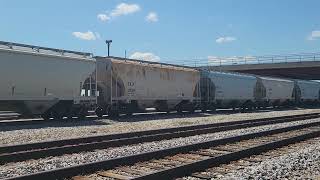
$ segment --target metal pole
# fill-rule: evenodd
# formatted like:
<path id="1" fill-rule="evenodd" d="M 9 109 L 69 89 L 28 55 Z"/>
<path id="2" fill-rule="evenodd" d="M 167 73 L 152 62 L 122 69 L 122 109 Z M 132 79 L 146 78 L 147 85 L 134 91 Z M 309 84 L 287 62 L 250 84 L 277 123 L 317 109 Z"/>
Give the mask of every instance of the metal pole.
<path id="1" fill-rule="evenodd" d="M 110 57 L 110 43 L 108 43 L 108 57 Z"/>
<path id="2" fill-rule="evenodd" d="M 106 42 L 108 49 L 108 57 L 110 57 L 110 46 L 112 42 L 112 40 L 106 40 Z"/>

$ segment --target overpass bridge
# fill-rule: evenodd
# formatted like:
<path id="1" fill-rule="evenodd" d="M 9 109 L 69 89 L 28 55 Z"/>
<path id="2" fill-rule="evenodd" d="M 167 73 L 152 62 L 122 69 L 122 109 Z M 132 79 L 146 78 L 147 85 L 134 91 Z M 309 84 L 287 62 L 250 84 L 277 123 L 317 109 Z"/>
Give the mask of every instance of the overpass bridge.
<path id="1" fill-rule="evenodd" d="M 288 78 L 302 79 L 311 80 L 320 80 L 320 53 L 308 53 L 303 54 L 280 55 L 274 56 L 256 56 L 224 58 L 209 58 L 208 62 L 208 66 L 203 68 L 207 68 L 211 70 L 224 71 L 230 71 L 242 73 L 247 73 L 259 75 L 268 76 Z"/>

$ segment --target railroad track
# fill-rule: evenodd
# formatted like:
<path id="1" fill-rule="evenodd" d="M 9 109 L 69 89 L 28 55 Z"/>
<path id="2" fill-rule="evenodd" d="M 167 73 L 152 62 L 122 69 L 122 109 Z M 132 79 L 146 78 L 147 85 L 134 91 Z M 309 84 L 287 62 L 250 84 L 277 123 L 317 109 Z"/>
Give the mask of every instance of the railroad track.
<path id="1" fill-rule="evenodd" d="M 214 124 L 200 125 L 166 129 L 162 129 L 129 133 L 102 136 L 98 136 L 87 138 L 75 139 L 59 141 L 55 141 L 31 144 L 1 147 L 0 150 L 0 160 L 3 162 L 7 161 L 8 162 L 20 161 L 26 159 L 52 156 L 74 152 L 78 152 L 88 150 L 107 148 L 114 146 L 121 146 L 129 144 L 133 144 L 141 142 L 156 141 L 163 139 L 169 139 L 175 137 L 180 137 L 198 134 L 216 132 L 227 130 L 235 129 L 258 126 L 269 124 L 279 123 L 302 120 L 305 119 L 311 119 L 319 117 L 320 114 L 314 113 L 312 114 L 307 114 L 291 116 L 277 117 L 260 119 L 229 122 Z M 53 148 L 44 148 L 49 146 L 53 146 Z M 82 141 L 82 144 L 77 144 Z M 90 142 L 94 141 L 94 143 Z"/>
<path id="2" fill-rule="evenodd" d="M 92 114 L 83 119 L 76 118 L 70 119 L 65 118 L 63 119 L 55 119 L 45 120 L 39 117 L 29 118 L 22 118 L 18 113 L 12 112 L 0 112 L 0 127 L 3 126 L 14 126 L 31 125 L 47 123 L 50 124 L 55 124 L 58 122 L 70 123 L 88 120 L 90 121 L 99 119 L 95 114 L 94 116 L 93 112 L 89 113 Z M 133 116 L 122 116 L 117 118 L 117 120 L 123 121 L 127 121 L 128 119 L 132 119 L 132 117 L 136 117 L 138 119 L 149 118 L 153 118 L 157 117 L 162 118 L 168 118 L 181 117 L 181 114 L 175 114 L 177 113 L 169 114 L 162 112 L 151 112 L 149 113 L 140 113 L 136 114 Z M 220 111 L 214 113 L 223 114 L 234 112 L 231 110 L 218 110 Z M 197 111 L 197 112 L 187 115 L 194 116 L 195 116 L 202 113 L 201 111 Z M 108 116 L 104 116 L 103 118 L 108 118 Z"/>
<path id="3" fill-rule="evenodd" d="M 287 156 L 289 154 L 299 152 L 302 148 L 300 147 L 308 147 L 318 143 L 320 139 L 319 137 L 317 137 L 286 146 L 272 150 L 259 154 L 244 158 L 225 164 L 218 166 L 212 167 L 200 172 L 193 173 L 189 176 L 178 178 L 175 180 L 186 180 L 190 179 L 194 180 L 205 179 L 212 179 L 219 178 L 223 177 L 223 179 L 237 179 L 238 176 L 242 179 L 248 179 L 249 177 L 253 177 L 256 179 L 259 179 L 259 177 L 254 177 L 254 173 L 249 175 L 245 173 L 249 169 L 254 170 L 264 165 L 261 164 L 271 163 L 274 166 L 279 166 L 279 164 L 273 164 L 272 162 L 278 160 L 282 156 Z M 296 176 L 302 173 L 300 177 L 304 177 L 309 180 L 309 177 L 304 176 L 310 174 L 313 178 L 312 171 L 311 172 L 307 170 L 306 174 L 300 168 L 295 168 L 299 171 L 287 174 L 282 178 L 292 179 L 296 179 L 295 175 Z M 273 172 L 275 176 L 271 176 L 271 172 L 268 176 L 270 177 L 264 179 L 273 179 L 276 177 L 280 179 L 277 175 L 279 175 L 279 168 L 277 167 L 277 170 Z M 302 165 L 296 165 L 302 167 L 305 165 L 302 161 Z M 262 171 L 259 171 L 258 176 L 265 176 L 259 173 Z M 294 166 L 294 162 L 288 165 L 289 167 L 290 165 Z M 282 157 L 282 162 L 284 158 Z M 247 177 L 242 177 L 243 175 Z"/>
<path id="4" fill-rule="evenodd" d="M 46 123 L 50 124 L 55 124 L 58 122 L 76 122 L 88 120 L 88 121 L 90 120 L 91 121 L 97 119 L 96 115 L 95 117 L 91 116 L 87 117 L 84 119 L 79 119 L 77 118 L 73 119 L 69 119 L 51 120 L 45 120 L 39 117 L 40 118 L 21 118 L 17 116 L 6 116 L 1 118 L 0 119 L 0 126 L 14 126 L 31 125 L 42 124 Z"/>
<path id="5" fill-rule="evenodd" d="M 202 125 L 187 126 L 174 128 L 161 129 L 117 134 L 89 137 L 54 141 L 26 144 L 7 146 L 0 146 L 0 164 L 6 164 L 4 163 L 23 161 L 31 159 L 37 159 L 52 156 L 59 156 L 59 155 L 75 153 L 86 151 L 91 151 L 97 149 L 103 149 L 112 147 L 116 147 L 141 143 L 171 139 L 181 137 L 186 137 L 196 135 L 219 132 L 223 131 L 239 129 L 279 123 L 283 123 L 316 118 L 320 117 L 320 113 L 314 113 L 312 114 L 304 114 L 300 115 L 276 117 L 251 120 L 246 120 Z"/>
<path id="6" fill-rule="evenodd" d="M 208 168 L 240 159 L 281 147 L 294 143 L 320 136 L 320 121 L 315 122 L 264 131 L 214 140 L 160 150 L 128 156 L 90 163 L 64 168 L 41 172 L 13 178 L 11 179 L 63 179 L 67 178 L 75 180 L 93 179 L 98 177 L 102 179 L 170 179 L 178 177 L 182 177 L 188 175 L 197 176 L 196 172 L 200 172 Z"/>

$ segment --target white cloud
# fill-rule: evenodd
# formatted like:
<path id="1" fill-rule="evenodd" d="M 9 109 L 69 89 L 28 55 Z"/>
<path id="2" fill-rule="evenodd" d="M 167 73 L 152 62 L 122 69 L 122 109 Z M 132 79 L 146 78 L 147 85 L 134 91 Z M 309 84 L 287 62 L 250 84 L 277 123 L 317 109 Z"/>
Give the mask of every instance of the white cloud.
<path id="1" fill-rule="evenodd" d="M 137 52 L 133 53 L 130 57 L 130 59 L 136 59 L 141 60 L 154 62 L 158 62 L 160 61 L 160 57 L 153 54 L 154 53 L 144 52 L 146 53 L 142 52 Z"/>
<path id="2" fill-rule="evenodd" d="M 309 35 L 307 39 L 310 40 L 315 40 L 320 39 L 320 30 L 314 30 L 316 31 L 312 31 L 310 35 Z"/>
<path id="3" fill-rule="evenodd" d="M 110 16 L 115 17 L 125 15 L 131 14 L 136 12 L 140 11 L 141 8 L 140 7 L 138 4 L 130 4 L 122 3 L 118 5 L 117 4 L 116 8 L 111 11 Z"/>
<path id="4" fill-rule="evenodd" d="M 157 13 L 153 12 L 151 12 L 145 17 L 147 18 L 145 18 L 147 22 L 157 22 L 158 21 L 158 17 Z"/>
<path id="5" fill-rule="evenodd" d="M 96 35 L 91 31 L 87 31 L 89 32 L 74 32 L 71 34 L 77 38 L 84 40 L 95 40 L 98 38 L 95 36 L 99 34 L 96 34 Z"/>
<path id="6" fill-rule="evenodd" d="M 97 15 L 97 17 L 100 21 L 105 22 L 110 21 L 112 18 L 125 15 L 131 14 L 137 12 L 141 10 L 140 6 L 138 4 L 134 4 L 120 3 L 112 10 L 111 9 L 111 13 L 105 12 L 107 13 L 101 13 Z"/>
<path id="7" fill-rule="evenodd" d="M 103 13 L 99 14 L 98 13 L 97 17 L 99 20 L 105 22 L 110 20 L 111 18 L 106 14 L 101 14 Z"/>
<path id="8" fill-rule="evenodd" d="M 237 40 L 237 38 L 229 36 L 224 36 L 226 37 L 220 37 L 216 39 L 216 43 L 226 43 L 231 42 Z"/>

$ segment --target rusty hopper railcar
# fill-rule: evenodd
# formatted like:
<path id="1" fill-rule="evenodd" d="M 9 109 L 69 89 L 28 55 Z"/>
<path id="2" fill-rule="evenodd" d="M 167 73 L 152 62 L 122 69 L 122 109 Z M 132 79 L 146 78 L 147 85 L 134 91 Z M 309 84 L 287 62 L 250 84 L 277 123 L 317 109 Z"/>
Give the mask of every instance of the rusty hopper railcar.
<path id="1" fill-rule="evenodd" d="M 200 72 L 194 69 L 190 68 L 157 63 L 112 57 L 108 58 L 102 57 L 95 57 L 97 64 L 97 83 L 99 92 L 98 103 L 99 108 L 96 111 L 96 115 L 101 116 L 106 113 L 112 116 L 116 116 L 120 113 L 130 114 L 134 112 L 138 112 L 143 111 L 147 108 L 154 108 L 158 111 L 165 111 L 167 112 L 175 110 L 180 112 L 185 110 L 194 111 L 197 107 L 198 102 L 201 98 L 197 96 L 199 90 L 197 85 L 200 80 Z"/>
<path id="2" fill-rule="evenodd" d="M 95 71 L 95 61 L 89 53 L 83 53 L 28 45 L 5 42 L 0 42 L 0 73 L 1 71 L 0 82 L 1 86 L 0 91 L 0 110 L 16 111 L 25 116 L 30 115 L 41 115 L 45 118 L 60 118 L 63 116 L 70 116 L 70 113 L 80 113 L 82 106 L 79 101 L 86 100 L 91 100 L 90 97 L 80 97 L 80 91 L 85 85 L 85 81 Z"/>

